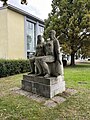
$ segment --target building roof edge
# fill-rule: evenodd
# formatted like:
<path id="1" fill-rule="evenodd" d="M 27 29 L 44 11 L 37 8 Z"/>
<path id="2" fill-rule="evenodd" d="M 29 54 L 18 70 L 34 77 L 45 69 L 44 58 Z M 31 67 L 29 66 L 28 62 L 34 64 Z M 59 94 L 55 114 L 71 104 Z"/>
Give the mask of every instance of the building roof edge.
<path id="1" fill-rule="evenodd" d="M 30 13 L 23 10 L 17 7 L 10 4 L 6 5 L 8 6 L 0 7 L 0 10 L 8 8 L 9 9 L 19 13 L 28 17 L 28 18 L 32 18 L 34 20 L 38 21 L 43 24 L 44 24 L 44 20 L 41 19 L 31 14 Z"/>

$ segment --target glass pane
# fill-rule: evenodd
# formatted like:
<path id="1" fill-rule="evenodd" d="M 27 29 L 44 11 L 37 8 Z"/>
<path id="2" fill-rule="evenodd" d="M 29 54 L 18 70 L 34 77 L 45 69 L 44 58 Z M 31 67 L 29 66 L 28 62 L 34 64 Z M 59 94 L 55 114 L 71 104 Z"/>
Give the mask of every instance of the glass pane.
<path id="1" fill-rule="evenodd" d="M 31 52 L 35 51 L 34 50 L 34 23 L 28 22 L 27 20 L 27 50 Z"/>
<path id="2" fill-rule="evenodd" d="M 40 26 L 39 27 L 39 34 L 43 35 L 44 29 L 44 27 Z"/>

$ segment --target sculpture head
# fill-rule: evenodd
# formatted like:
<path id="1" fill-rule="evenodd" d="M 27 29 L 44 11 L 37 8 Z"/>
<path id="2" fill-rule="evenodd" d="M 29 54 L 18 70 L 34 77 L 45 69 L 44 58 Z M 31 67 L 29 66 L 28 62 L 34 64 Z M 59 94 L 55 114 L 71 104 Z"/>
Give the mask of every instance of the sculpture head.
<path id="1" fill-rule="evenodd" d="M 56 31 L 54 30 L 50 30 L 49 34 L 49 38 L 54 39 L 56 34 Z"/>
<path id="2" fill-rule="evenodd" d="M 40 35 L 38 35 L 37 38 L 37 44 L 39 44 L 43 42 L 42 36 Z"/>

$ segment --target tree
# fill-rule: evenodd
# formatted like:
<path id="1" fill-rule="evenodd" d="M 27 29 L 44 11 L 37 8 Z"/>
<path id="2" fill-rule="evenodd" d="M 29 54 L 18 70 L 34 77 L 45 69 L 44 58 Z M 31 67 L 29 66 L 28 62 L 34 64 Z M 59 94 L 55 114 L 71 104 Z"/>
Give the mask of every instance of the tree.
<path id="1" fill-rule="evenodd" d="M 87 42 L 87 37 L 89 36 L 90 38 L 90 0 L 53 0 L 52 3 L 52 10 L 48 17 L 49 18 L 45 20 L 45 33 L 44 33 L 47 38 L 48 31 L 52 29 L 56 30 L 57 35 L 60 42 L 64 47 L 66 52 L 67 50 L 69 54 L 70 52 L 71 58 L 71 65 L 75 65 L 75 61 L 74 56 L 75 58 L 75 54 L 83 45 L 84 47 L 85 39 Z"/>
<path id="2" fill-rule="evenodd" d="M 6 6 L 7 5 L 7 1 L 9 0 L 0 0 L 1 1 L 3 2 L 3 6 Z M 27 6 L 27 0 L 21 0 L 21 4 L 26 4 Z"/>
<path id="3" fill-rule="evenodd" d="M 85 57 L 90 57 L 90 37 L 88 37 L 88 38 L 83 40 L 83 44 L 80 50 L 80 52 L 82 55 L 82 57 L 87 58 Z"/>
<path id="4" fill-rule="evenodd" d="M 3 6 L 6 6 L 7 5 L 7 1 L 9 0 L 0 0 L 1 1 L 3 2 Z"/>
<path id="5" fill-rule="evenodd" d="M 21 0 L 21 4 L 26 4 L 27 6 L 27 0 Z"/>

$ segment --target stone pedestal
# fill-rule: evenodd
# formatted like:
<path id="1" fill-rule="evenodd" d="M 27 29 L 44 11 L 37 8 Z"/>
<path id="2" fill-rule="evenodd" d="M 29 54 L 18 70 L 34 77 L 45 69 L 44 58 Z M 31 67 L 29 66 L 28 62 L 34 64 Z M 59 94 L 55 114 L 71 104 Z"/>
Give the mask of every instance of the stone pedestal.
<path id="1" fill-rule="evenodd" d="M 45 78 L 42 76 L 36 76 L 32 74 L 30 75 L 23 75 L 22 85 L 22 89 L 33 93 L 41 95 L 48 98 L 51 98 L 58 94 L 63 92 L 64 90 L 65 92 L 65 84 L 64 77 L 62 76 L 55 77 Z"/>

